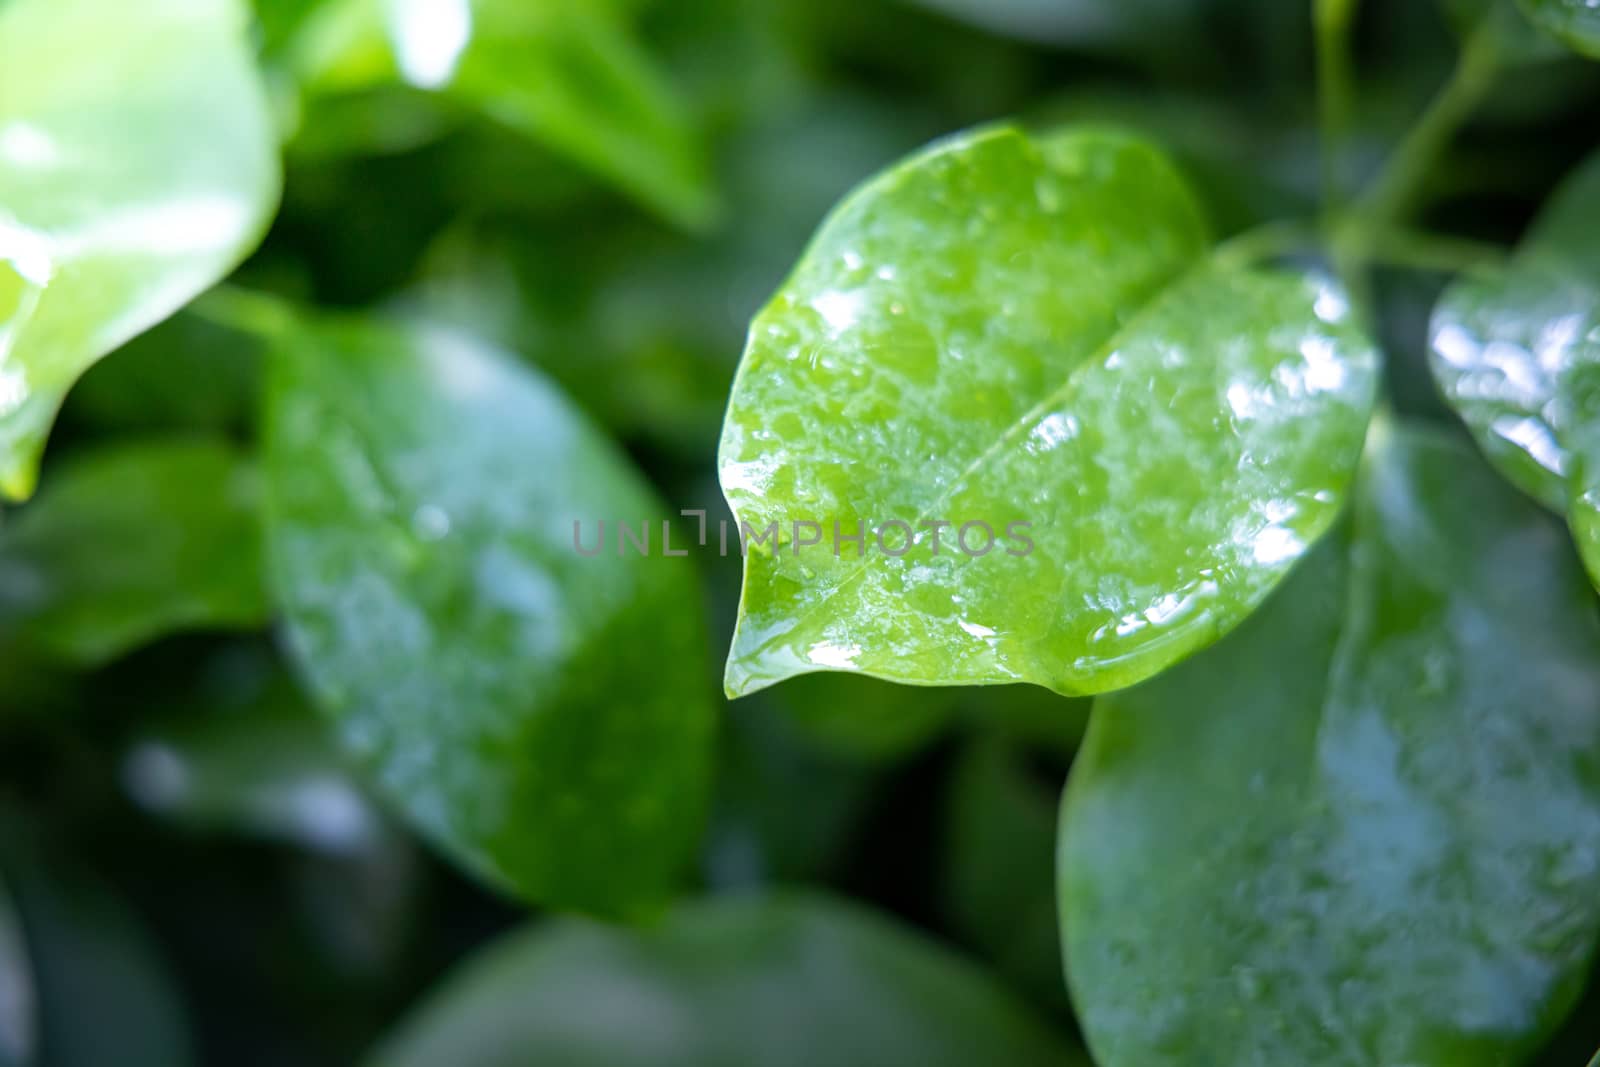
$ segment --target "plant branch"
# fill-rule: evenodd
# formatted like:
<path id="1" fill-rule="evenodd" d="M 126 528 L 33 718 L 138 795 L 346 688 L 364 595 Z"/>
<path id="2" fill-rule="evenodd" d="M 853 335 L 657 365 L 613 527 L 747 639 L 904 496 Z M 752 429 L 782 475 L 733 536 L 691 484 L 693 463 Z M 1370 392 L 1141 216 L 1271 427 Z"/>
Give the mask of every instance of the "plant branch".
<path id="1" fill-rule="evenodd" d="M 1351 50 L 1351 32 L 1359 0 L 1312 0 L 1318 77 L 1318 97 L 1324 213 L 1329 220 L 1335 218 L 1343 206 L 1346 193 L 1342 165 L 1346 154 L 1353 100 Z"/>

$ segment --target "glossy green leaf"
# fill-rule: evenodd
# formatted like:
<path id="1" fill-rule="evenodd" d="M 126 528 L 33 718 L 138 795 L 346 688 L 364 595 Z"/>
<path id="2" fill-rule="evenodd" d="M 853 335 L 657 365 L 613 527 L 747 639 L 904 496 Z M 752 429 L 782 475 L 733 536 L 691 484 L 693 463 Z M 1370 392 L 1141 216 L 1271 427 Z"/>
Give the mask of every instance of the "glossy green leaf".
<path id="1" fill-rule="evenodd" d="M 550 145 L 675 222 L 692 227 L 707 224 L 716 208 L 701 150 L 685 112 L 615 11 L 605 3 L 572 3 L 565 0 L 348 0 L 331 6 L 305 30 L 297 62 L 314 98 L 319 93 L 365 89 L 398 81 L 421 91 L 441 93 L 516 131 Z"/>
<path id="2" fill-rule="evenodd" d="M 104 663 L 147 641 L 175 630 L 259 627 L 270 615 L 262 580 L 259 480 L 255 465 L 228 446 L 204 441 L 162 441 L 116 447 L 76 458 L 51 472 L 37 498 L 7 517 L 0 529 L 0 637 L 9 632 L 55 657 L 88 666 Z"/>
<path id="3" fill-rule="evenodd" d="M 1337 514 L 1373 399 L 1376 356 L 1349 320 L 1345 301 L 1328 283 L 1235 264 L 1212 254 L 1194 200 L 1162 157 L 1138 139 L 1087 129 L 1035 139 L 1005 127 L 954 137 L 877 177 L 838 206 L 776 298 L 756 317 L 733 392 L 720 450 L 720 481 L 737 518 L 752 532 L 741 611 L 726 674 L 729 695 L 749 692 L 796 674 L 836 668 L 919 685 L 1032 681 L 1066 694 L 1128 686 L 1207 644 L 1246 616 Z M 832 538 L 882 530 L 865 551 Z M 927 522 L 950 522 L 935 543 Z"/>
<path id="4" fill-rule="evenodd" d="M 238 0 L 11 0 L 0 8 L 0 495 L 23 498 L 32 491 L 40 452 L 56 411 L 74 380 L 95 360 L 162 319 L 227 273 L 260 238 L 277 200 L 279 178 L 266 103 L 245 40 L 246 13 Z"/>
<path id="5" fill-rule="evenodd" d="M 454 334 L 356 322 L 330 322 L 289 330 L 275 348 L 267 389 L 266 461 L 270 568 L 293 656 L 316 698 L 386 793 L 423 832 L 478 876 L 531 901 L 610 914 L 631 914 L 661 902 L 699 839 L 713 716 L 704 684 L 705 639 L 691 560 L 662 556 L 659 537 L 649 558 L 617 550 L 618 522 L 659 530 L 663 510 L 628 462 L 538 376 L 508 357 Z M 589 547 L 602 520 L 611 540 L 598 556 L 578 554 L 575 523 Z"/>
<path id="6" fill-rule="evenodd" d="M 1575 51 L 1590 58 L 1600 59 L 1600 6 L 1589 0 L 1519 0 L 1522 10 L 1535 24 L 1566 44 Z"/>
<path id="7" fill-rule="evenodd" d="M 1059 857 L 1066 965 L 1079 1014 L 1100 1067 L 1407 1064 L 1411 1067 L 1493 1067 L 1520 1062 L 1557 1025 L 1580 991 L 1600 930 L 1600 631 L 1590 593 L 1558 527 L 1452 438 L 1386 424 L 1376 426 L 1350 518 L 1233 637 L 1146 685 L 1100 699 L 1065 795 Z"/>
<path id="8" fill-rule="evenodd" d="M 540 925 L 502 939 L 452 977 L 371 1059 L 372 1067 L 516 1067 L 533 1062 L 579 1067 L 801 1067 L 969 1067 L 984 1062 L 1019 1067 L 1070 1067 L 1081 1062 L 1059 1039 L 971 965 L 895 924 L 823 896 L 732 896 L 683 907 L 649 931 L 633 932 L 569 920 Z"/>
<path id="9" fill-rule="evenodd" d="M 1431 365 L 1444 397 L 1461 415 L 1486 455 L 1518 486 L 1558 512 L 1567 513 L 1590 573 L 1600 579 L 1600 394 L 1595 391 L 1600 382 L 1600 158 L 1587 162 L 1551 199 L 1507 268 L 1461 279 L 1444 293 L 1430 323 Z"/>

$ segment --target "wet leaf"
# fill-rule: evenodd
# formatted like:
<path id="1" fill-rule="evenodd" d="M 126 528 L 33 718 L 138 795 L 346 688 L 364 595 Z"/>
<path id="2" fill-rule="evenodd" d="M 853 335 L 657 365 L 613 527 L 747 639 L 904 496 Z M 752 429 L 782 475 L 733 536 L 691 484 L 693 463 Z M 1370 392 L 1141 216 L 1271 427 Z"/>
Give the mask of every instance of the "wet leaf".
<path id="1" fill-rule="evenodd" d="M 694 228 L 708 223 L 716 207 L 697 137 L 679 102 L 610 4 L 534 0 L 347 0 L 330 6 L 304 30 L 296 62 L 313 95 L 369 89 L 398 81 L 420 91 L 441 93 L 515 131 L 549 144 L 674 222 Z"/>
<path id="2" fill-rule="evenodd" d="M 1549 507 L 1568 516 L 1590 573 L 1600 578 L 1600 159 L 1598 155 L 1579 169 L 1553 196 L 1506 268 L 1458 280 L 1441 298 L 1430 323 L 1431 366 L 1446 400 L 1460 413 L 1484 452 L 1511 481 Z"/>
<path id="3" fill-rule="evenodd" d="M 259 480 L 255 464 L 230 447 L 215 442 L 174 440 L 119 446 L 74 458 L 51 472 L 37 498 L 13 513 L 0 528 L 0 637 L 10 632 L 55 658 L 86 666 L 100 665 L 148 641 L 177 630 L 260 627 L 270 615 L 262 580 Z"/>
<path id="4" fill-rule="evenodd" d="M 502 939 L 458 972 L 372 1057 L 372 1067 L 500 1067 L 535 1062 L 577 1067 L 704 1067 L 712 1064 L 781 1067 L 826 1063 L 831 1067 L 969 1067 L 977 1063 L 1066 1067 L 1081 1063 L 1060 1040 L 973 966 L 893 923 L 823 896 L 729 896 L 680 908 L 657 927 L 636 932 L 569 920 L 536 926 Z"/>
<path id="5" fill-rule="evenodd" d="M 1506 486 L 1462 444 L 1439 434 L 1376 426 L 1349 524 L 1310 556 L 1261 611 L 1216 648 L 1141 687 L 1101 698 L 1064 798 L 1060 864 L 1065 953 L 1071 985 L 1096 1060 L 1104 1067 L 1408 1064 L 1414 1067 L 1485 1067 L 1520 1062 L 1549 1035 L 1580 992 L 1600 926 L 1600 633 L 1589 592 L 1556 524 Z"/>
<path id="6" fill-rule="evenodd" d="M 725 678 L 729 695 L 744 694 L 796 674 L 836 668 L 919 685 L 1032 681 L 1066 694 L 1128 686 L 1202 647 L 1243 619 L 1335 517 L 1357 455 L 1375 387 L 1375 359 L 1334 288 L 1310 279 L 1236 265 L 1211 253 L 1194 201 L 1164 159 L 1139 140 L 1087 129 L 1034 139 L 1006 127 L 951 138 L 874 179 L 836 208 L 783 288 L 754 321 L 725 424 L 720 455 L 721 484 L 737 517 L 750 531 L 743 601 Z M 865 550 L 833 538 L 868 536 Z M 948 522 L 934 541 L 928 522 Z"/>
<path id="7" fill-rule="evenodd" d="M 704 632 L 690 560 L 663 556 L 659 538 L 649 558 L 616 549 L 620 521 L 659 532 L 663 509 L 625 459 L 530 368 L 455 334 L 352 321 L 314 324 L 288 332 L 274 350 L 267 388 L 268 549 L 273 585 L 286 619 L 289 648 L 314 696 L 387 795 L 421 831 L 474 874 L 529 901 L 608 914 L 633 914 L 662 902 L 698 840 L 706 782 L 712 710 L 703 688 Z M 609 540 L 598 556 L 576 552 L 575 523 L 582 523 L 586 548 L 604 519 Z"/>
<path id="8" fill-rule="evenodd" d="M 169 314 L 227 273 L 258 241 L 276 204 L 279 178 L 267 107 L 244 37 L 246 13 L 237 0 L 13 0 L 0 8 L 0 495 L 23 499 L 32 492 L 40 453 L 56 411 L 74 380 L 93 362 Z"/>
<path id="9" fill-rule="evenodd" d="M 1522 10 L 1535 24 L 1566 44 L 1578 53 L 1593 59 L 1600 59 L 1600 7 L 1589 0 L 1519 0 Z"/>

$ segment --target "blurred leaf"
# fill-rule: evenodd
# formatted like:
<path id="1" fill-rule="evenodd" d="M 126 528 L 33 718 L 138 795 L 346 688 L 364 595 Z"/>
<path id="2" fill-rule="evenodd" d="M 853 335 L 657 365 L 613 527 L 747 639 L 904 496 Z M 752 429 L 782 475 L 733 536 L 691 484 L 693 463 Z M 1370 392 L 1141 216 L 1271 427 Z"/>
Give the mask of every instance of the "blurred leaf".
<path id="1" fill-rule="evenodd" d="M 841 875 L 870 806 L 883 787 L 883 765 L 843 754 L 770 704 L 757 700 L 728 707 L 726 734 L 720 752 L 716 804 L 704 858 L 706 882 L 717 889 L 762 887 L 795 882 L 817 882 Z"/>
<path id="2" fill-rule="evenodd" d="M 20 919 L 7 886 L 0 878 L 0 1064 L 4 1067 L 31 1067 L 35 1062 L 38 1023 L 34 981 Z"/>
<path id="3" fill-rule="evenodd" d="M 1568 514 L 1579 546 L 1592 575 L 1600 582 L 1600 155 L 1586 163 L 1552 197 L 1506 269 L 1458 280 L 1442 297 L 1430 324 L 1431 365 L 1447 401 L 1460 413 L 1488 458 L 1516 485 L 1556 511 Z"/>
<path id="4" fill-rule="evenodd" d="M 1170 33 L 1177 25 L 1190 25 L 1197 5 L 1193 0 L 910 0 L 919 5 L 954 17 L 989 31 L 1034 41 L 1086 45 L 1129 40 L 1160 25 Z"/>
<path id="5" fill-rule="evenodd" d="M 267 389 L 268 546 L 292 655 L 320 705 L 336 721 L 345 744 L 371 767 L 384 794 L 470 872 L 529 901 L 608 914 L 635 914 L 662 902 L 698 841 L 713 721 L 703 688 L 704 636 L 691 564 L 684 560 L 617 553 L 583 556 L 575 549 L 579 523 L 589 546 L 602 519 L 615 540 L 620 522 L 655 524 L 663 509 L 625 459 L 534 372 L 461 336 L 351 321 L 292 328 L 276 346 Z"/>
<path id="6" fill-rule="evenodd" d="M 1600 929 L 1600 634 L 1590 592 L 1557 527 L 1452 439 L 1385 423 L 1375 427 L 1348 530 L 1332 537 L 1239 632 L 1209 652 L 1139 688 L 1101 698 L 1064 801 L 1060 857 L 1066 964 L 1090 1045 L 1102 1067 L 1177 1065 L 1406 1064 L 1418 1067 L 1488 1067 L 1520 1062 L 1556 1025 L 1579 993 Z"/>
<path id="7" fill-rule="evenodd" d="M 441 92 L 516 131 L 552 145 L 676 223 L 692 228 L 708 224 L 716 208 L 695 135 L 679 102 L 608 4 L 535 0 L 347 0 L 326 9 L 304 32 L 297 61 L 312 97 L 306 106 L 316 108 L 323 93 L 369 89 L 397 79 L 419 90 Z"/>
<path id="8" fill-rule="evenodd" d="M 1377 361 L 1334 290 L 1312 280 L 1227 264 L 1209 253 L 1195 203 L 1168 164 L 1140 140 L 1086 129 L 1034 140 L 1005 127 L 951 138 L 875 178 L 837 207 L 778 296 L 756 317 L 730 404 L 719 461 L 723 487 L 736 516 L 766 542 L 752 544 L 725 686 L 736 696 L 801 673 L 836 668 L 918 685 L 1032 681 L 1069 694 L 1128 686 L 1206 645 L 1246 616 L 1336 515 L 1372 401 Z M 861 549 L 831 542 L 832 533 L 883 530 L 884 542 Z M 941 552 L 924 527 L 913 547 L 906 538 L 926 521 L 948 521 Z M 798 523 L 812 522 L 822 543 L 801 557 Z M 957 550 L 958 529 L 979 522 L 986 528 L 969 551 Z"/>
<path id="9" fill-rule="evenodd" d="M 1569 46 L 1575 51 L 1591 59 L 1600 59 L 1600 6 L 1589 0 L 1518 0 L 1522 9 L 1535 24 Z"/>
<path id="10" fill-rule="evenodd" d="M 1565 54 L 1558 44 L 1522 15 L 1531 6 L 1524 0 L 1440 0 L 1446 16 L 1463 40 L 1463 48 L 1473 35 L 1483 33 L 1492 37 L 1500 64 L 1513 66 L 1539 64 L 1562 58 Z M 1515 91 L 1515 86 L 1507 85 L 1505 91 Z"/>
<path id="11" fill-rule="evenodd" d="M 981 1063 L 1062 1067 L 1080 1062 L 1062 1042 L 973 966 L 893 923 L 823 896 L 788 894 L 720 898 L 680 908 L 656 928 L 634 933 L 571 920 L 539 925 L 501 940 L 450 979 L 372 1058 L 373 1067 L 505 1067 L 536 1062 L 575 1067 L 710 1067 L 795 1067 L 823 1063 L 833 1067 L 965 1067 Z"/>
<path id="12" fill-rule="evenodd" d="M 260 238 L 277 200 L 278 172 L 267 106 L 243 37 L 245 15 L 237 0 L 13 0 L 0 8 L 0 288 L 0 495 L 23 499 L 33 490 L 38 458 L 55 413 L 72 382 L 94 361 L 165 317 L 228 272 Z"/>
<path id="13" fill-rule="evenodd" d="M 895 759 L 929 743 L 955 719 L 960 690 L 927 689 L 897 685 L 862 676 L 834 673 L 820 673 L 801 677 L 774 693 L 773 703 L 828 750 L 869 761 Z"/>
<path id="14" fill-rule="evenodd" d="M 240 435 L 252 428 L 259 390 L 260 346 L 255 338 L 182 312 L 127 343 L 89 369 L 70 394 L 62 414 L 64 424 L 81 424 L 99 430 L 142 432 L 180 428 Z"/>
<path id="15" fill-rule="evenodd" d="M 980 738 L 967 745 L 951 780 L 945 816 L 941 910 L 957 935 L 974 945 L 1002 976 L 1038 1001 L 1066 1008 L 1054 890 L 1056 813 L 1059 784 L 1053 789 L 1029 772 L 1020 749 L 997 738 Z"/>
<path id="16" fill-rule="evenodd" d="M 253 656 L 220 657 L 196 699 L 199 706 L 165 714 L 142 726 L 122 763 L 123 781 L 134 800 L 149 811 L 198 829 L 241 831 L 336 855 L 360 853 L 379 847 L 388 835 L 382 816 L 353 779 L 326 723 L 308 708 L 286 674 Z"/>
<path id="17" fill-rule="evenodd" d="M 89 666 L 103 664 L 147 641 L 176 630 L 218 627 L 249 628 L 264 625 L 269 613 L 262 581 L 258 475 L 254 464 L 229 447 L 207 441 L 163 441 L 121 446 L 73 458 L 51 474 L 38 498 L 7 517 L 0 529 L 0 635 L 8 630 L 55 657 Z"/>
<path id="18" fill-rule="evenodd" d="M 36 993 L 39 1063 L 53 1067 L 183 1067 L 193 1061 L 183 1011 L 165 967 L 139 920 L 111 890 L 76 862 L 43 845 L 31 831 L 9 818 L 0 831 L 0 871 L 12 891 L 25 936 Z"/>

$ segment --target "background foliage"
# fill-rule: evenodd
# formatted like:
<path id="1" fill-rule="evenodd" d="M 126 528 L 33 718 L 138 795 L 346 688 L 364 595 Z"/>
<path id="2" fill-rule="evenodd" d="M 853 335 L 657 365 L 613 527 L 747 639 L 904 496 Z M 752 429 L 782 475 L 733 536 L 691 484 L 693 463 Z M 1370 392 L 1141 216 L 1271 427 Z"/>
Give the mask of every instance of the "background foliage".
<path id="1" fill-rule="evenodd" d="M 1592 266 L 1600 202 L 1547 198 L 1600 142 L 1600 34 L 1582 2 L 1371 2 L 1352 22 L 1347 92 L 1313 50 L 1354 8 L 1267 0 L 259 0 L 253 13 L 221 0 L 0 0 L 0 371 L 0 472 L 0 489 L 21 498 L 58 402 L 36 494 L 0 514 L 0 1065 L 1086 1063 L 1079 1012 L 1103 1063 L 1582 1064 L 1600 1043 L 1590 929 L 1540 927 L 1541 916 L 1594 913 L 1595 771 L 1595 604 L 1557 526 L 1483 464 L 1431 377 L 1429 320 L 1436 302 L 1474 330 L 1560 294 L 1529 249 L 1564 241 Z M 1134 129 L 1170 154 L 1219 242 L 1324 211 L 1326 189 L 1373 189 L 1381 225 L 1340 247 L 1288 240 L 1290 263 L 1333 268 L 1357 253 L 1389 398 L 1353 510 L 1253 618 L 1223 644 L 1141 688 L 1090 703 L 1032 687 L 912 688 L 846 675 L 805 675 L 732 703 L 717 694 L 741 587 L 740 560 L 711 552 L 572 567 L 569 515 L 637 520 L 697 507 L 724 519 L 715 449 L 747 329 L 841 196 L 935 137 L 1000 119 L 1038 130 L 1082 120 Z M 1589 529 L 1583 493 L 1484 433 L 1505 410 L 1472 408 L 1471 375 L 1440 381 L 1514 481 Z M 1386 884 L 1416 825 L 1466 874 L 1432 895 Z M 1066 940 L 1077 1010 L 1063 981 L 1055 886 L 1058 796 L 1078 760 L 1061 868 L 1067 908 L 1114 942 Z M 1395 642 L 1393 606 L 1452 626 L 1449 663 Z M 1354 1046 L 1279 1026 L 1335 987 Z M 1151 964 L 1209 985 L 1217 1000 L 1175 1006 L 1143 985 Z M 1225 841 L 1225 867 L 1196 873 L 1162 837 Z M 1427 1016 L 1444 987 L 1483 1009 L 1482 1027 Z M 1372 908 L 1308 904 L 1350 872 Z M 1533 893 L 1497 860 L 1511 853 L 1552 874 Z M 1203 732 L 1200 702 L 1233 708 L 1240 732 Z M 1406 745 L 1376 752 L 1363 728 L 1372 708 Z M 1398 144 L 1432 159 L 1391 188 Z M 1582 376 L 1549 375 L 1545 391 L 1587 397 Z M 1394 765 L 1418 796 L 1375 792 Z M 39 270 L 38 234 L 65 251 Z M 1509 268 L 1492 267 L 1539 217 Z"/>

